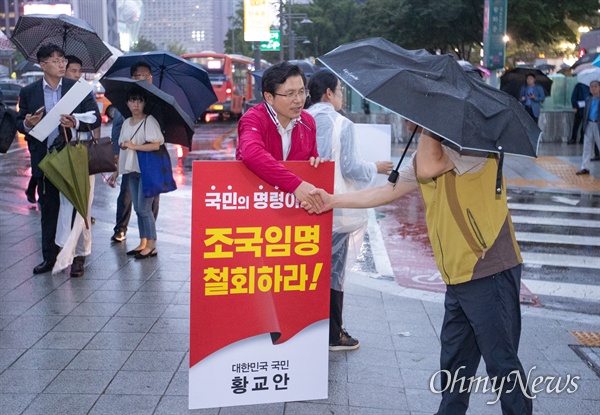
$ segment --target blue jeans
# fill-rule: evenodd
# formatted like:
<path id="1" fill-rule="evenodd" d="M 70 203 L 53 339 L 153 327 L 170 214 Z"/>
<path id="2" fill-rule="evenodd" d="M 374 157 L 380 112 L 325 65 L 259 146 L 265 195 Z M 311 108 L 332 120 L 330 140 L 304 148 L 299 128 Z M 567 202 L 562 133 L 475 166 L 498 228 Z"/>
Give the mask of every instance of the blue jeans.
<path id="1" fill-rule="evenodd" d="M 143 193 L 141 177 L 141 173 L 129 173 L 129 186 L 134 209 L 138 218 L 138 225 L 140 237 L 153 240 L 157 239 L 155 220 L 152 210 L 152 205 L 154 198 L 146 198 Z"/>
<path id="2" fill-rule="evenodd" d="M 129 174 L 123 174 L 121 177 L 121 183 L 119 195 L 117 200 L 116 219 L 116 225 L 114 229 L 115 232 L 122 232 L 126 233 L 127 231 L 132 209 L 132 202 L 129 187 Z M 155 221 L 156 221 L 158 215 L 160 194 L 154 198 L 152 209 Z"/>

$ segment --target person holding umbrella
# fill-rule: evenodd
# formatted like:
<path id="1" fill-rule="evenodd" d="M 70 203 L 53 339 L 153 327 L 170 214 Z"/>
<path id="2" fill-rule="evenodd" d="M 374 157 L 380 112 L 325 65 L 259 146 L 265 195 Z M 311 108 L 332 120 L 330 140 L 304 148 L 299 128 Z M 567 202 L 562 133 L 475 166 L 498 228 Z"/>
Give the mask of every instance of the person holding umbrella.
<path id="1" fill-rule="evenodd" d="M 137 247 L 127 253 L 127 255 L 134 255 L 136 259 L 144 259 L 156 256 L 155 242 L 157 238 L 155 220 L 152 210 L 154 197 L 144 197 L 140 168 L 136 152 L 142 151 L 146 152 L 158 150 L 165 140 L 159 124 L 155 117 L 145 113 L 147 99 L 144 90 L 140 88 L 131 88 L 126 95 L 128 109 L 131 113 L 131 117 L 127 118 L 123 123 L 119 137 L 120 153 L 118 163 L 118 173 L 128 176 L 129 188 L 135 212 L 137 216 L 140 241 Z"/>
<path id="2" fill-rule="evenodd" d="M 58 127 L 42 142 L 28 133 L 40 122 L 43 116 L 53 108 L 63 95 L 65 95 L 76 82 L 69 79 L 64 79 L 66 64 L 65 53 L 59 46 L 52 44 L 44 44 L 37 50 L 37 58 L 44 74 L 43 78 L 23 88 L 20 93 L 20 108 L 17 120 L 17 128 L 21 133 L 26 134 L 26 139 L 31 156 L 32 175 L 37 178 L 38 198 L 41 208 L 42 247 L 43 261 L 33 269 L 33 273 L 38 274 L 50 271 L 55 264 L 59 249 L 55 242 L 59 208 L 59 191 L 50 181 L 46 179 L 38 166 L 40 161 L 45 157 L 49 149 L 60 145 L 63 140 Z M 75 108 L 74 113 L 98 112 L 96 104 L 90 94 Z M 64 114 L 61 118 L 61 127 L 69 129 L 74 127 L 81 130 L 88 130 L 84 123 L 79 123 L 72 115 Z M 98 127 L 101 121 L 98 113 L 96 121 L 88 125 L 92 128 Z"/>
<path id="3" fill-rule="evenodd" d="M 342 89 L 340 81 L 335 74 L 327 70 L 319 70 L 312 75 L 308 83 L 309 97 L 306 101 L 310 104 L 307 111 L 314 117 L 317 128 L 317 142 L 319 155 L 336 162 L 336 193 L 347 186 L 356 189 L 367 187 L 376 179 L 376 174 L 388 174 L 395 167 L 391 161 L 368 162 L 361 160 L 356 141 L 356 130 L 353 122 L 339 113 L 342 107 Z M 352 210 L 349 216 L 347 212 L 335 212 L 333 223 L 330 300 L 329 351 L 353 350 L 359 347 L 359 341 L 351 336 L 343 327 L 343 306 L 345 273 L 348 254 L 350 250 L 357 255 L 362 243 L 364 229 L 367 223 L 366 211 Z"/>
<path id="4" fill-rule="evenodd" d="M 125 240 L 132 209 L 132 201 L 128 181 L 128 175 L 123 174 L 121 178 L 120 190 L 117 200 L 116 219 L 116 223 L 111 241 L 116 242 L 122 242 Z M 111 134 L 115 159 L 117 165 L 120 153 L 119 140 L 122 126 L 125 119 L 119 110 L 115 108 L 113 116 L 113 122 Z M 130 69 L 130 77 L 134 80 L 145 80 L 152 84 L 153 80 L 152 71 L 150 65 L 145 62 L 140 61 L 133 64 Z M 160 195 L 154 197 L 152 208 L 155 222 L 158 216 L 159 209 Z M 116 180 L 119 174 L 118 170 L 112 174 L 108 181 L 110 186 L 116 187 Z"/>
<path id="5" fill-rule="evenodd" d="M 586 98 L 585 102 L 582 126 L 584 133 L 584 140 L 581 169 L 576 172 L 577 175 L 588 175 L 595 143 L 596 146 L 600 147 L 600 132 L 598 127 L 598 123 L 600 120 L 600 113 L 599 109 L 600 105 L 600 80 L 590 81 L 590 89 L 591 95 Z"/>
<path id="6" fill-rule="evenodd" d="M 427 227 L 438 269 L 447 286 L 444 305 L 445 314 L 441 332 L 441 368 L 439 372 L 442 388 L 442 398 L 437 415 L 465 415 L 469 405 L 470 388 L 458 388 L 456 383 L 463 379 L 467 382 L 475 375 L 482 356 L 485 361 L 489 378 L 497 377 L 498 393 L 503 413 L 532 415 L 532 401 L 524 387 L 526 376 L 517 353 L 521 330 L 521 316 L 519 299 L 522 260 L 510 216 L 505 191 L 498 195 L 495 191 L 499 159 L 497 155 L 471 151 L 458 151 L 448 142 L 424 129 L 419 139 L 417 150 L 409 164 L 400 169 L 398 182 L 355 192 L 331 195 L 320 189 L 310 192 L 322 199 L 322 211 L 334 208 L 367 208 L 387 204 L 413 190 L 419 188 L 424 200 Z M 311 213 L 318 211 L 305 202 L 304 207 Z M 417 128 L 415 124 L 409 123 L 409 131 Z M 455 387 L 443 387 L 451 384 Z"/>
<path id="7" fill-rule="evenodd" d="M 540 114 L 541 104 L 545 101 L 545 94 L 543 88 L 539 85 L 536 84 L 536 78 L 534 73 L 528 73 L 526 76 L 526 85 L 522 86 L 519 93 L 519 100 L 525 108 L 527 112 L 534 120 L 537 124 Z"/>

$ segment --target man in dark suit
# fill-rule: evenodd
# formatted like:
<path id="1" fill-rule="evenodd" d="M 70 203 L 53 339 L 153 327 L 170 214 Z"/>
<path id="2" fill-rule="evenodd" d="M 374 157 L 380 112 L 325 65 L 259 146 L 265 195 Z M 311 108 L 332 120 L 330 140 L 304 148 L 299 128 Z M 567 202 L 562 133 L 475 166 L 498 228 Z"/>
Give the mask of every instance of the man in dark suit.
<path id="1" fill-rule="evenodd" d="M 42 141 L 28 134 L 68 91 L 76 82 L 69 79 L 63 79 L 67 63 L 64 52 L 59 46 L 47 44 L 40 47 L 37 53 L 37 59 L 44 73 L 43 79 L 37 81 L 23 88 L 20 93 L 20 108 L 17 120 L 17 129 L 25 135 L 31 157 L 32 176 L 36 178 L 38 185 L 38 195 L 41 211 L 42 245 L 43 262 L 34 268 L 33 273 L 38 274 L 50 271 L 55 263 L 58 252 L 58 247 L 55 243 L 55 238 L 60 204 L 59 199 L 59 192 L 53 184 L 44 177 L 43 173 L 39 167 L 39 163 L 48 152 L 50 147 L 55 146 L 65 138 L 61 129 L 77 128 L 87 132 L 87 127 L 68 114 L 61 115 L 60 126 Z M 94 110 L 96 114 L 96 122 L 90 125 L 92 129 L 98 127 L 101 122 L 101 118 L 91 93 L 75 108 L 74 113 L 83 113 Z"/>

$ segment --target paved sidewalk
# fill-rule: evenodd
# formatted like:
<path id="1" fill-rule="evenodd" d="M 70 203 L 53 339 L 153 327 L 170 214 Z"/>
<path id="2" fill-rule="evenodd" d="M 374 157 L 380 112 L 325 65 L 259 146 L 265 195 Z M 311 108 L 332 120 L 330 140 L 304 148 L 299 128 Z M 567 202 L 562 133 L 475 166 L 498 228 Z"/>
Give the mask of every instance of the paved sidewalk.
<path id="1" fill-rule="evenodd" d="M 430 391 L 430 380 L 439 368 L 439 334 L 443 313 L 442 294 L 417 292 L 402 287 L 374 272 L 353 272 L 346 283 L 345 324 L 351 335 L 361 340 L 361 347 L 354 352 L 330 352 L 329 381 L 329 398 L 324 400 L 187 411 L 187 381 L 189 334 L 189 220 L 189 212 L 180 217 L 166 215 L 170 208 L 189 209 L 167 195 L 162 199 L 158 233 L 159 257 L 137 262 L 124 254 L 137 240 L 135 221 L 130 230 L 127 243 L 111 245 L 112 223 L 97 221 L 93 229 L 93 252 L 86 265 L 84 278 L 70 279 L 68 273 L 32 275 L 31 270 L 40 260 L 39 216 L 36 211 L 10 211 L 0 207 L 0 414 L 112 414 L 170 414 L 343 415 L 434 414 L 441 396 Z M 520 353 L 526 371 L 531 370 L 531 377 L 544 376 L 555 387 L 564 388 L 568 376 L 579 376 L 575 393 L 540 392 L 534 402 L 534 414 L 600 414 L 600 379 L 569 346 L 581 344 L 570 332 L 600 332 L 600 317 L 523 306 L 523 330 Z M 500 405 L 485 405 L 495 396 L 489 392 L 473 394 L 469 414 L 501 414 Z M 583 348 L 583 352 L 600 364 L 596 348 Z M 518 176 L 521 166 L 508 161 L 507 167 Z M 181 192 L 189 192 L 189 186 L 182 186 Z M 483 377 L 485 372 L 482 364 L 478 370 Z"/>

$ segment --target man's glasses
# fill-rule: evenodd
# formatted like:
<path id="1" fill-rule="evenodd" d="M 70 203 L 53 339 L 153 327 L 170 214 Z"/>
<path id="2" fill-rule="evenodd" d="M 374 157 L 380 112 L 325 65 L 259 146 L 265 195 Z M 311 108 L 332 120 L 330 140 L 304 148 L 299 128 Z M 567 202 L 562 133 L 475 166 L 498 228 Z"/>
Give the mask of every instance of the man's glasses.
<path id="1" fill-rule="evenodd" d="M 306 98 L 307 94 L 306 90 L 302 89 L 297 91 L 292 91 L 285 94 L 275 93 L 273 94 L 279 96 L 284 97 L 289 100 L 293 100 L 296 96 L 298 99 L 302 99 Z"/>
<path id="2" fill-rule="evenodd" d="M 65 59 L 56 59 L 54 60 L 47 60 L 42 62 L 47 63 L 51 63 L 57 66 L 67 65 L 68 61 Z"/>

